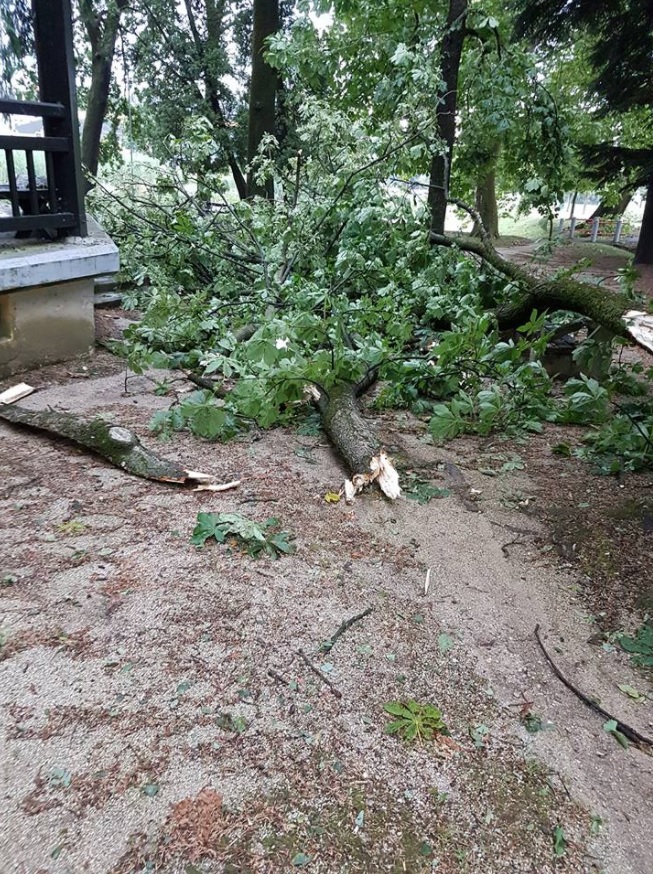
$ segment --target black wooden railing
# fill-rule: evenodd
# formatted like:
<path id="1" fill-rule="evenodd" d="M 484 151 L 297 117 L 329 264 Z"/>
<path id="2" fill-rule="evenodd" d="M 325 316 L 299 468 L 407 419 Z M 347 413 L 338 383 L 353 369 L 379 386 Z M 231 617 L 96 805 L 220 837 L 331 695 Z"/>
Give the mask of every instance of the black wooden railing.
<path id="1" fill-rule="evenodd" d="M 21 237 L 40 230 L 51 237 L 69 234 L 86 235 L 86 223 L 83 194 L 84 184 L 81 168 L 75 88 L 70 0 L 33 0 L 35 42 L 41 101 L 23 101 L 0 99 L 0 115 L 37 117 L 42 119 L 43 136 L 0 135 L 0 149 L 4 154 L 8 182 L 0 185 L 0 201 L 8 201 L 11 207 L 11 216 L 0 214 L 0 232 L 14 231 Z M 41 153 L 46 175 L 37 175 L 35 156 Z M 18 172 L 16 158 L 24 154 L 26 173 Z"/>

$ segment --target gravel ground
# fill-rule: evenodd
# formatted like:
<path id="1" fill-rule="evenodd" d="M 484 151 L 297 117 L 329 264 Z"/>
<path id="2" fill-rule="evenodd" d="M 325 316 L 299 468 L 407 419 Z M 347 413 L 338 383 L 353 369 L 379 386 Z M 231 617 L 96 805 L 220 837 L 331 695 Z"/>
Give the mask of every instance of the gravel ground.
<path id="1" fill-rule="evenodd" d="M 322 437 L 281 430 L 225 446 L 208 444 L 182 433 L 165 445 L 147 437 L 147 420 L 171 399 L 154 395 L 148 378 L 125 379 L 112 356 L 100 352 L 93 360 L 29 374 L 38 391 L 23 405 L 106 415 L 138 431 L 154 449 L 225 481 L 240 477 L 240 489 L 222 494 L 197 493 L 133 478 L 68 445 L 4 425 L 0 427 L 0 574 L 1 770 L 0 855 L 2 872 L 93 874 L 310 871 L 315 872 L 650 872 L 653 856 L 652 759 L 634 747 L 625 752 L 602 728 L 602 723 L 552 676 L 532 636 L 537 621 L 552 654 L 575 681 L 627 721 L 650 733 L 651 705 L 632 702 L 615 688 L 619 682 L 646 689 L 623 655 L 587 643 L 596 627 L 584 600 L 581 568 L 557 558 L 550 530 L 532 510 L 542 486 L 536 452 L 523 469 L 488 477 L 479 471 L 515 448 L 460 440 L 443 451 L 423 442 L 420 423 L 400 414 L 379 420 L 389 446 L 422 477 L 452 493 L 423 505 L 404 497 L 392 504 L 371 493 L 349 508 L 323 499 L 341 480 L 340 467 Z M 198 511 L 232 511 L 262 521 L 273 515 L 296 537 L 297 553 L 279 560 L 254 559 L 216 543 L 199 550 L 188 542 Z M 386 702 L 411 699 L 440 707 L 451 736 L 410 745 L 384 732 Z M 345 620 L 371 607 L 374 612 L 352 625 L 326 655 L 319 647 Z M 545 730 L 531 735 L 524 726 L 524 713 L 540 719 Z M 318 675 L 300 658 L 299 649 L 318 669 Z"/>

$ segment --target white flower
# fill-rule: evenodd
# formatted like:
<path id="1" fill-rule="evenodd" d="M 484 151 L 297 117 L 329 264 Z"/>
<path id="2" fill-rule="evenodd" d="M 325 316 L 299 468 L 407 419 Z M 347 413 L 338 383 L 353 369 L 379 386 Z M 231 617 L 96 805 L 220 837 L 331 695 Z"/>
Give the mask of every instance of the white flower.
<path id="1" fill-rule="evenodd" d="M 289 340 L 288 338 L 277 338 L 275 345 L 277 350 L 286 349 L 288 348 Z"/>

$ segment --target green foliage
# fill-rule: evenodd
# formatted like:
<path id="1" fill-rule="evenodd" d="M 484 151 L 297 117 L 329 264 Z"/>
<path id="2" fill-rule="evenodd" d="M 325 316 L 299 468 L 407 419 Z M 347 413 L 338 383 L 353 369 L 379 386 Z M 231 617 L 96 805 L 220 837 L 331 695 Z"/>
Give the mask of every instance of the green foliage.
<path id="1" fill-rule="evenodd" d="M 257 523 L 239 514 L 233 513 L 221 513 L 217 514 L 201 512 L 197 517 L 197 523 L 190 542 L 197 546 L 204 546 L 207 540 L 214 538 L 220 544 L 233 542 L 237 547 L 256 559 L 264 554 L 276 559 L 283 555 L 292 554 L 296 548 L 288 539 L 292 537 L 286 532 L 279 530 L 279 520 L 271 517 L 262 523 Z"/>
<path id="2" fill-rule="evenodd" d="M 221 402 L 209 390 L 198 390 L 187 395 L 181 403 L 166 411 L 156 411 L 150 422 L 150 428 L 164 439 L 169 437 L 173 431 L 180 431 L 186 428 L 198 436 L 210 440 L 225 441 L 235 436 L 239 430 L 239 425 L 231 409 Z"/>
<path id="3" fill-rule="evenodd" d="M 407 474 L 404 479 L 403 490 L 406 497 L 415 500 L 421 504 L 425 504 L 435 498 L 443 498 L 448 497 L 451 493 L 449 489 L 435 486 L 421 479 L 414 474 Z"/>
<path id="4" fill-rule="evenodd" d="M 618 730 L 618 722 L 614 718 L 605 722 L 603 726 L 604 731 L 612 736 L 624 749 L 628 749 L 629 745 L 629 741 L 622 732 Z"/>
<path id="5" fill-rule="evenodd" d="M 472 332 L 465 337 L 464 330 L 457 332 L 458 349 L 447 336 L 438 348 L 440 366 L 447 364 L 453 348 L 455 366 L 459 368 L 460 376 L 459 388 L 450 401 L 434 405 L 429 430 L 434 440 L 449 440 L 461 433 L 478 433 L 485 436 L 496 429 L 511 434 L 527 431 L 541 431 L 541 421 L 552 417 L 552 403 L 550 397 L 551 381 L 539 360 L 546 346 L 547 335 L 543 333 L 544 317 L 533 313 L 530 321 L 519 330 L 520 336 L 517 341 L 500 341 L 496 329 L 490 330 L 486 315 L 472 323 Z"/>
<path id="6" fill-rule="evenodd" d="M 631 659 L 636 665 L 644 667 L 653 667 L 653 625 L 649 623 L 644 623 L 637 631 L 634 637 L 629 636 L 624 634 L 619 637 L 619 642 L 622 648 L 631 655 Z"/>
<path id="7" fill-rule="evenodd" d="M 431 740 L 438 734 L 449 734 L 448 729 L 442 718 L 441 711 L 430 704 L 420 704 L 413 700 L 409 700 L 405 703 L 399 701 L 389 702 L 384 705 L 384 711 L 396 718 L 392 721 L 387 723 L 384 730 L 388 734 L 396 734 L 407 742 Z"/>

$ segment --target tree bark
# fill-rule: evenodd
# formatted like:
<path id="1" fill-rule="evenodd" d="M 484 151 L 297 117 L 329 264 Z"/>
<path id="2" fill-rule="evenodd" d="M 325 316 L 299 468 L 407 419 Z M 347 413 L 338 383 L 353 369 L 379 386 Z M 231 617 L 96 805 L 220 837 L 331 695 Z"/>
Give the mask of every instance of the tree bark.
<path id="1" fill-rule="evenodd" d="M 127 6 L 127 0 L 110 0 L 103 20 L 94 7 L 92 0 L 80 0 L 79 6 L 81 18 L 88 35 L 92 54 L 92 73 L 81 143 L 82 162 L 89 176 L 97 176 L 102 129 L 107 111 L 111 82 L 112 68 L 121 14 Z"/>
<path id="2" fill-rule="evenodd" d="M 610 206 L 604 199 L 601 200 L 592 214 L 586 221 L 591 221 L 596 218 L 607 217 L 613 218 L 622 216 L 631 201 L 633 193 L 631 189 L 623 193 L 618 203 Z"/>
<path id="3" fill-rule="evenodd" d="M 317 405 L 320 411 L 323 426 L 332 445 L 344 461 L 351 478 L 344 481 L 344 492 L 346 503 L 352 503 L 356 494 L 375 482 L 383 493 L 392 500 L 400 496 L 399 477 L 392 461 L 383 450 L 376 435 L 360 412 L 358 397 L 372 385 L 376 378 L 376 371 L 372 370 L 359 383 L 339 382 L 327 392 L 320 390 Z"/>
<path id="4" fill-rule="evenodd" d="M 257 155 L 257 151 L 264 135 L 274 133 L 275 128 L 277 80 L 278 73 L 268 65 L 264 57 L 266 39 L 280 29 L 279 0 L 254 0 L 253 14 L 252 53 L 252 68 L 249 101 L 247 158 L 250 165 Z M 256 183 L 251 165 L 247 177 L 247 193 L 249 197 L 257 195 L 272 200 L 274 196 L 274 179 L 268 178 L 263 185 Z"/>
<path id="5" fill-rule="evenodd" d="M 499 224 L 498 207 L 496 193 L 496 167 L 501 148 L 501 142 L 497 141 L 494 145 L 489 159 L 480 171 L 476 191 L 476 208 L 483 222 L 484 227 L 490 239 L 497 239 L 499 235 Z M 472 236 L 481 236 L 480 229 L 476 222 L 472 231 Z"/>
<path id="6" fill-rule="evenodd" d="M 361 414 L 357 398 L 362 392 L 354 383 L 342 382 L 334 386 L 327 395 L 322 394 L 318 405 L 323 426 L 331 443 L 344 461 L 351 476 L 358 474 L 368 473 L 370 469 L 370 460 L 380 451 L 380 445 L 377 437 Z"/>
<path id="7" fill-rule="evenodd" d="M 508 261 L 498 254 L 486 232 L 482 229 L 482 240 L 469 237 L 454 238 L 431 233 L 430 238 L 435 245 L 454 246 L 478 256 L 500 273 L 509 278 L 523 289 L 523 295 L 497 309 L 496 317 L 500 328 L 518 327 L 527 320 L 533 308 L 544 310 L 568 310 L 587 316 L 616 336 L 623 337 L 653 353 L 653 316 L 644 312 L 632 310 L 630 301 L 625 296 L 613 293 L 605 288 L 568 279 L 547 279 L 533 276 L 514 263 Z M 463 209 L 476 221 L 481 223 L 477 211 L 462 201 L 451 198 L 451 202 Z M 651 218 L 653 223 L 653 208 Z"/>
<path id="8" fill-rule="evenodd" d="M 8 422 L 44 431 L 57 437 L 63 438 L 88 449 L 104 458 L 114 465 L 136 476 L 159 481 L 195 485 L 212 481 L 213 477 L 184 469 L 177 463 L 164 459 L 145 448 L 134 434 L 126 428 L 108 423 L 102 419 L 84 420 L 72 415 L 49 410 L 39 411 L 28 410 L 17 405 L 1 404 L 0 409 L 0 418 Z"/>
<path id="9" fill-rule="evenodd" d="M 455 136 L 458 78 L 464 41 L 466 34 L 465 30 L 468 0 L 450 0 L 446 24 L 446 29 L 442 45 L 441 76 L 444 88 L 444 93 L 437 106 L 436 115 L 437 130 L 442 142 L 443 154 L 435 155 L 431 163 L 428 201 L 431 211 L 431 221 L 430 228 L 433 233 L 444 234 L 444 230 L 447 202 L 449 195 L 449 184 Z"/>
<path id="10" fill-rule="evenodd" d="M 646 201 L 640 233 L 634 259 L 634 264 L 653 264 L 653 178 L 648 182 Z"/>
<path id="11" fill-rule="evenodd" d="M 631 338 L 623 317 L 631 308 L 631 303 L 624 297 L 603 288 L 569 279 L 545 279 L 533 276 L 517 265 L 506 260 L 484 241 L 469 237 L 453 238 L 431 234 L 431 241 L 438 245 L 455 246 L 480 257 L 501 274 L 512 280 L 523 289 L 524 293 L 514 301 L 497 308 L 496 315 L 499 327 L 503 329 L 516 328 L 527 321 L 533 309 L 544 310 L 567 310 L 589 317 L 618 336 Z"/>

